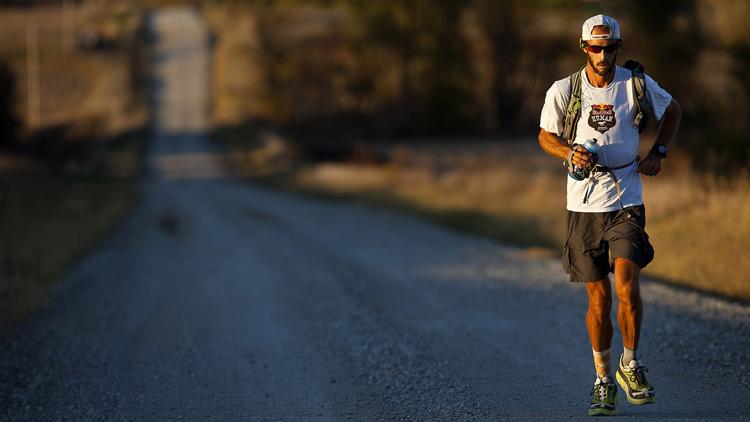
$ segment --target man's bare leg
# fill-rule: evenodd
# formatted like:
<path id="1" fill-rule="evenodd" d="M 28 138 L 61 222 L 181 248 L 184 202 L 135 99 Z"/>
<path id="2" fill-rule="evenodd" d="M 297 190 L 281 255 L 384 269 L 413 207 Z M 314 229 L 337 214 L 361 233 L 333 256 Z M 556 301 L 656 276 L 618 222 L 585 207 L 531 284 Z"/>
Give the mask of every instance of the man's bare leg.
<path id="1" fill-rule="evenodd" d="M 638 405 L 651 403 L 655 403 L 655 392 L 653 387 L 646 379 L 645 375 L 646 369 L 635 356 L 638 345 L 643 311 L 639 288 L 639 279 L 640 267 L 634 262 L 624 258 L 615 258 L 615 288 L 619 303 L 618 308 L 618 321 L 623 339 L 624 351 L 619 361 L 616 376 L 616 380 L 626 393 L 629 403 Z"/>
<path id="2" fill-rule="evenodd" d="M 639 279 L 640 267 L 634 262 L 628 259 L 622 258 L 616 258 L 614 263 L 615 289 L 619 303 L 617 312 L 618 324 L 620 328 L 623 340 L 624 347 L 633 351 L 637 350 L 642 318 L 643 308 L 639 288 Z"/>
<path id="3" fill-rule="evenodd" d="M 611 295 L 611 285 L 609 279 L 606 278 L 598 281 L 585 283 L 589 301 L 588 310 L 586 316 L 586 324 L 594 355 L 594 359 L 597 375 L 601 377 L 609 375 L 610 369 L 610 363 L 609 354 L 612 336 L 612 324 L 610 315 L 612 302 Z"/>

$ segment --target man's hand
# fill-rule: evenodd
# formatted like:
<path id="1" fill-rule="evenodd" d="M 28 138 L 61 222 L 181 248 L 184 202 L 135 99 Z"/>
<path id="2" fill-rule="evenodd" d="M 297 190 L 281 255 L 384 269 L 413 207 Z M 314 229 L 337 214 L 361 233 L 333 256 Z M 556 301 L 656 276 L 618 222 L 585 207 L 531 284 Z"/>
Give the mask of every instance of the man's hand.
<path id="1" fill-rule="evenodd" d="M 576 145 L 571 158 L 574 165 L 580 168 L 586 168 L 592 164 L 592 153 L 587 150 L 582 146 Z"/>
<path id="2" fill-rule="evenodd" d="M 655 176 L 660 172 L 661 168 L 661 164 L 662 158 L 658 154 L 653 152 L 649 152 L 647 156 L 642 160 L 640 162 L 637 171 L 647 176 Z"/>

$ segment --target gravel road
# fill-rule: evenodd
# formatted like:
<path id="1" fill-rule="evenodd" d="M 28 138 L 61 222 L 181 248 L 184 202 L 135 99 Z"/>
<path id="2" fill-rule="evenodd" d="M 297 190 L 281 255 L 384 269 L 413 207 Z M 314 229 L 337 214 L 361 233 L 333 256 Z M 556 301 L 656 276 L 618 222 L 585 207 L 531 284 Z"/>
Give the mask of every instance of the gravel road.
<path id="1" fill-rule="evenodd" d="M 203 133 L 207 128 L 208 37 L 204 24 L 189 9 L 172 9 L 155 14 L 150 21 L 158 42 L 154 62 L 154 133 L 143 199 L 136 211 L 97 252 L 79 262 L 57 288 L 50 305 L 29 320 L 12 326 L 0 339 L 0 419 L 5 420 L 517 420 L 584 420 L 594 375 L 584 321 L 586 302 L 583 287 L 566 282 L 558 260 L 536 258 L 519 249 L 437 227 L 416 218 L 355 203 L 327 202 L 267 190 L 227 178 Z M 643 282 L 645 318 L 641 352 L 657 390 L 658 404 L 642 407 L 629 406 L 621 394 L 619 411 L 627 420 L 750 420 L 750 307 L 647 281 Z"/>

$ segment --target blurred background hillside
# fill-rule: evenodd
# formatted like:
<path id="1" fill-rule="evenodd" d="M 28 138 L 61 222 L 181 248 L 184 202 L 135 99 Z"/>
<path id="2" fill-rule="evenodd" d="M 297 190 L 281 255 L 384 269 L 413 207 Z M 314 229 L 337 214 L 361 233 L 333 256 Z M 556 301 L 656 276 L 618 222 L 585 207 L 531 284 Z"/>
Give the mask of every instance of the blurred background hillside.
<path id="1" fill-rule="evenodd" d="M 750 262 L 736 262 L 733 251 L 750 249 L 750 183 L 748 179 L 750 112 L 750 4 L 747 0 L 588 1 L 392 0 L 236 0 L 190 1 L 148 0 L 2 0 L 0 12 L 0 301 L 21 313 L 40 301 L 38 293 L 76 257 L 88 250 L 135 204 L 142 152 L 148 140 L 148 37 L 142 24 L 150 9 L 180 4 L 194 5 L 213 28 L 213 136 L 226 149 L 228 162 L 239 174 L 282 187 L 310 193 L 363 200 L 419 213 L 442 223 L 529 247 L 559 248 L 562 236 L 565 176 L 558 162 L 544 156 L 536 145 L 539 115 L 547 88 L 584 64 L 577 46 L 581 23 L 592 14 L 607 13 L 619 19 L 625 44 L 618 61 L 634 58 L 679 101 L 684 111 L 682 127 L 663 175 L 646 183 L 650 233 L 658 251 L 665 251 L 650 268 L 650 274 L 669 281 L 735 297 L 750 298 Z"/>
<path id="2" fill-rule="evenodd" d="M 678 99 L 684 110 L 681 150 L 690 152 L 697 165 L 742 166 L 748 161 L 746 134 L 750 112 L 750 30 L 746 24 L 750 8 L 745 0 L 597 1 L 454 1 L 432 0 L 364 2 L 354 0 L 304 1 L 282 0 L 192 1 L 200 8 L 215 30 L 215 122 L 219 128 L 251 123 L 282 127 L 306 137 L 311 150 L 323 149 L 332 139 L 356 140 L 433 137 L 507 137 L 535 133 L 544 93 L 551 83 L 572 73 L 584 62 L 577 46 L 580 24 L 587 16 L 604 12 L 620 19 L 624 41 L 620 62 L 632 57 L 644 63 L 648 72 Z M 77 121 L 83 122 L 81 130 L 113 134 L 133 124 L 138 97 L 138 56 L 144 52 L 137 35 L 142 13 L 153 7 L 191 2 L 148 0 L 5 0 L 0 11 L 0 66 L 5 146 L 32 132 Z"/>
<path id="3" fill-rule="evenodd" d="M 715 165 L 744 165 L 748 158 L 745 138 L 750 112 L 750 31 L 744 23 L 750 14 L 750 5 L 744 0 L 602 1 L 448 1 L 432 0 L 368 2 L 340 1 L 233 1 L 207 3 L 205 9 L 218 34 L 216 78 L 216 116 L 218 124 L 236 124 L 253 119 L 296 128 L 318 147 L 333 135 L 348 138 L 444 136 L 506 136 L 536 132 L 544 93 L 554 80 L 565 77 L 580 67 L 584 60 L 577 46 L 581 22 L 588 16 L 603 12 L 619 18 L 625 43 L 619 62 L 632 57 L 644 63 L 648 72 L 677 98 L 685 111 L 680 146 L 700 158 L 696 164 L 707 165 L 707 152 Z"/>

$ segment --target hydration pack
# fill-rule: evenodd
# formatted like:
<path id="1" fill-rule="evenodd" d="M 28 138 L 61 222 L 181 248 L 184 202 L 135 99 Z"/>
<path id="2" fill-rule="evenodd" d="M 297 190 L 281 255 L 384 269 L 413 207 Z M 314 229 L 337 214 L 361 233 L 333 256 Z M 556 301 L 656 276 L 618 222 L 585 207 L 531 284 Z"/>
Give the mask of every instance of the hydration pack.
<path id="1" fill-rule="evenodd" d="M 639 134 L 643 131 L 647 124 L 649 115 L 653 115 L 653 108 L 646 96 L 646 83 L 644 66 L 633 60 L 627 60 L 622 67 L 632 71 L 631 81 L 638 110 L 634 119 L 634 125 L 638 127 Z M 566 109 L 562 138 L 571 146 L 574 141 L 581 112 L 581 96 L 582 72 L 585 68 L 585 65 L 577 72 L 569 76 L 570 86 L 570 91 L 568 105 Z"/>

